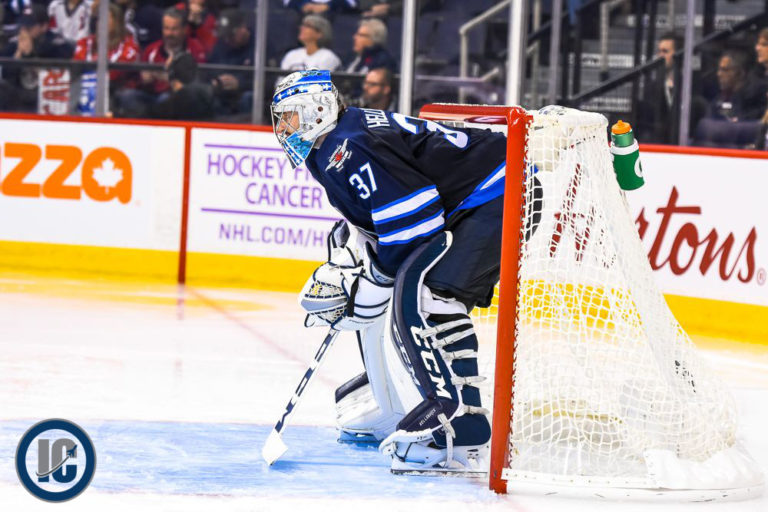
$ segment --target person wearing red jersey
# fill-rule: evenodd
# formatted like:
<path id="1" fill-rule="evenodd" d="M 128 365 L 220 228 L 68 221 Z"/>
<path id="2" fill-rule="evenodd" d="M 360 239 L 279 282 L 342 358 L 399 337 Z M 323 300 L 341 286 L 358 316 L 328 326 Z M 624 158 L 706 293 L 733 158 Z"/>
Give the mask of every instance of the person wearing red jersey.
<path id="1" fill-rule="evenodd" d="M 184 51 L 192 55 L 195 60 L 199 63 L 205 62 L 206 58 L 204 47 L 197 39 L 186 36 L 187 22 L 185 12 L 175 8 L 168 8 L 164 13 L 162 23 L 162 38 L 147 46 L 142 55 L 141 60 L 145 62 L 164 64 L 176 53 Z M 158 94 L 166 92 L 171 89 L 165 72 L 143 71 L 142 76 L 142 84 Z"/>
<path id="2" fill-rule="evenodd" d="M 186 0 L 186 2 L 178 2 L 175 7 L 180 10 L 186 11 L 188 26 L 187 35 L 198 40 L 202 44 L 207 56 L 211 52 L 217 40 L 216 31 L 216 17 L 207 9 L 207 0 Z"/>
<path id="3" fill-rule="evenodd" d="M 198 63 L 205 62 L 205 51 L 202 45 L 198 40 L 186 36 L 187 26 L 187 20 L 185 12 L 173 7 L 164 11 L 162 22 L 162 38 L 146 47 L 141 57 L 141 61 L 166 65 L 177 53 L 184 52 L 189 53 Z M 149 106 L 166 99 L 170 92 L 170 86 L 166 70 L 158 71 L 141 71 L 139 89 L 124 89 L 118 92 L 115 98 L 115 115 L 129 117 L 143 116 Z"/>
<path id="4" fill-rule="evenodd" d="M 133 37 L 126 29 L 122 10 L 117 4 L 109 4 L 108 33 L 108 45 L 109 51 L 108 56 L 109 62 L 134 62 L 138 60 L 139 52 L 138 46 Z M 73 57 L 74 60 L 95 61 L 98 54 L 97 37 L 92 35 L 81 39 L 77 43 Z M 110 88 L 114 91 L 122 87 L 135 88 L 138 82 L 138 77 L 135 72 L 115 70 L 110 70 L 109 75 Z"/>

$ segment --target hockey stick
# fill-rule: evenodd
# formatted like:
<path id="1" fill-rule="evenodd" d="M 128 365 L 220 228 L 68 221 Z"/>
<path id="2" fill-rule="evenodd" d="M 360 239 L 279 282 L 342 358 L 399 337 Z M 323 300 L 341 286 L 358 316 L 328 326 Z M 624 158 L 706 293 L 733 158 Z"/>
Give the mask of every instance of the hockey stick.
<path id="1" fill-rule="evenodd" d="M 304 391 L 317 370 L 325 358 L 326 353 L 337 337 L 339 331 L 331 329 L 319 347 L 312 362 L 299 383 L 293 395 L 286 406 L 283 414 L 276 424 L 267 439 L 262 449 L 262 457 L 270 466 L 284 454 L 287 448 L 281 437 L 282 433 L 286 426 L 288 420 L 294 409 L 301 399 Z"/>

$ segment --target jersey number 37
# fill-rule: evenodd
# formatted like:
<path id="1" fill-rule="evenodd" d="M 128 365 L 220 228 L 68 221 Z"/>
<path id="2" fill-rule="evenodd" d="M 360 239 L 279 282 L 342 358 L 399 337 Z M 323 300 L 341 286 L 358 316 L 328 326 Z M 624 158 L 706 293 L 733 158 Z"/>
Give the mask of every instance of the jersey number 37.
<path id="1" fill-rule="evenodd" d="M 368 199 L 372 193 L 377 191 L 377 187 L 370 163 L 367 163 L 359 168 L 358 172 L 350 176 L 349 183 L 356 188 L 361 199 Z M 362 177 L 367 174 L 370 187 Z"/>

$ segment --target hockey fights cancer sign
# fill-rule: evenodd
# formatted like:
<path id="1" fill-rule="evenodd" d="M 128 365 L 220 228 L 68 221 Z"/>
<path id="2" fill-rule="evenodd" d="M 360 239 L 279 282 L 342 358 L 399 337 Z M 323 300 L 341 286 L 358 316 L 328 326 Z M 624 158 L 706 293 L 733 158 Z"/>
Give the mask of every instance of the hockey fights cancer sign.
<path id="1" fill-rule="evenodd" d="M 329 205 L 325 192 L 304 166 L 293 168 L 271 132 L 247 132 L 195 128 L 192 133 L 190 198 L 189 205 L 190 232 L 188 246 L 190 252 L 221 253 L 320 261 L 326 258 L 326 238 L 329 230 L 340 215 Z"/>

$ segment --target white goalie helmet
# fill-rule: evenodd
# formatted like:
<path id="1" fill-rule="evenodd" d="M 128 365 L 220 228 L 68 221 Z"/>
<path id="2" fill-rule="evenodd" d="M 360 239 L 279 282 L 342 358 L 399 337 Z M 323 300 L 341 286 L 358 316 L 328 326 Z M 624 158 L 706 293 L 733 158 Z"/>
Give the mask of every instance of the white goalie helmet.
<path id="1" fill-rule="evenodd" d="M 338 92 L 331 80 L 330 72 L 325 70 L 306 70 L 292 73 L 279 82 L 274 93 L 271 106 L 273 130 L 290 161 L 296 167 L 304 162 L 318 137 L 330 131 L 335 127 L 339 113 L 338 100 Z"/>

